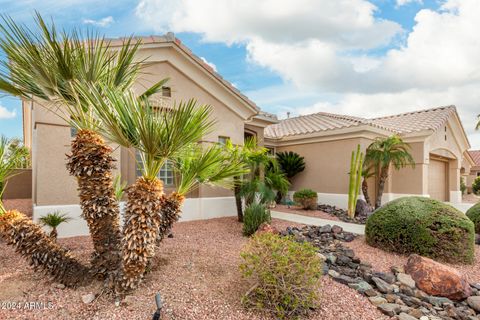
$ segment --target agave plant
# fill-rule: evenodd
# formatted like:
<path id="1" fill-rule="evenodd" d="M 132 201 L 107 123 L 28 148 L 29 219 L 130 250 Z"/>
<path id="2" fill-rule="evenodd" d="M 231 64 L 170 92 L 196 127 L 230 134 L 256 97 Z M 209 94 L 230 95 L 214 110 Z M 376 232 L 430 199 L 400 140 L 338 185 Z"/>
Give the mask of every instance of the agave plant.
<path id="1" fill-rule="evenodd" d="M 77 179 L 81 207 L 92 237 L 94 252 L 91 260 L 92 272 L 102 279 L 115 273 L 121 260 L 120 242 L 119 211 L 113 186 L 113 165 L 112 149 L 97 132 L 100 122 L 96 117 L 92 107 L 77 89 L 78 84 L 115 88 L 119 90 L 126 90 L 134 84 L 143 66 L 142 61 L 135 61 L 134 57 L 140 44 L 131 38 L 126 39 L 119 48 L 113 48 L 110 42 L 103 37 L 91 32 L 83 33 L 78 30 L 70 32 L 59 32 L 53 23 L 47 24 L 37 12 L 35 22 L 35 30 L 17 23 L 7 16 L 3 16 L 0 25 L 0 46 L 5 56 L 0 62 L 0 91 L 31 101 L 54 112 L 78 132 L 71 145 L 71 151 L 68 157 L 67 170 Z M 143 93 L 147 96 L 153 94 L 162 86 L 159 82 Z"/>
<path id="2" fill-rule="evenodd" d="M 59 211 L 55 211 L 39 218 L 40 223 L 51 228 L 51 231 L 49 235 L 55 242 L 58 236 L 57 228 L 60 224 L 68 222 L 73 219 L 66 214 Z"/>
<path id="3" fill-rule="evenodd" d="M 118 290 L 127 291 L 136 288 L 142 279 L 149 261 L 153 255 L 158 238 L 163 238 L 174 222 L 178 220 L 181 206 L 184 200 L 184 195 L 201 183 L 224 184 L 233 176 L 245 173 L 245 168 L 240 161 L 229 159 L 229 155 L 221 150 L 218 145 L 208 146 L 199 146 L 197 142 L 213 128 L 214 121 L 210 120 L 210 107 L 204 105 L 198 106 L 193 99 L 168 108 L 158 108 L 144 97 L 138 96 L 131 91 L 124 92 L 107 89 L 103 93 L 92 86 L 82 87 L 82 93 L 95 108 L 103 124 L 102 132 L 109 140 L 127 148 L 134 148 L 139 152 L 142 164 L 141 169 L 142 174 L 133 185 L 128 188 L 123 233 L 123 257 L 122 272 L 123 280 Z M 164 195 L 162 182 L 158 177 L 160 170 L 167 160 L 171 161 L 178 176 L 177 191 L 168 196 Z"/>
<path id="4" fill-rule="evenodd" d="M 44 233 L 41 227 L 33 222 L 30 218 L 15 210 L 7 211 L 3 205 L 0 196 L 0 235 L 6 242 L 14 247 L 18 253 L 27 258 L 35 270 L 43 271 L 55 280 L 68 286 L 76 286 L 82 284 L 89 279 L 88 269 L 81 264 L 66 250 L 54 243 L 50 237 Z M 0 139 L 0 185 L 5 185 L 8 179 L 13 176 L 16 165 L 23 155 L 21 151 L 15 151 L 11 152 L 10 143 L 8 139 L 2 136 Z"/>

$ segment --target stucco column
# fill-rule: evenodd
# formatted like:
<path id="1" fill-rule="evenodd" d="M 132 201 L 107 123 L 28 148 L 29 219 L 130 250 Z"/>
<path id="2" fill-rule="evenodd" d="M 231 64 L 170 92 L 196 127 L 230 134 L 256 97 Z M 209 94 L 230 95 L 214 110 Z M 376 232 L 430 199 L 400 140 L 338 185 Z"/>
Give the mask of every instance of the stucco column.
<path id="1" fill-rule="evenodd" d="M 460 189 L 460 165 L 459 161 L 456 159 L 454 160 L 450 160 L 449 163 L 449 172 L 448 170 L 449 175 L 448 179 L 449 195 L 450 196 L 449 201 L 453 203 L 461 203 L 462 201 L 462 197 Z"/>

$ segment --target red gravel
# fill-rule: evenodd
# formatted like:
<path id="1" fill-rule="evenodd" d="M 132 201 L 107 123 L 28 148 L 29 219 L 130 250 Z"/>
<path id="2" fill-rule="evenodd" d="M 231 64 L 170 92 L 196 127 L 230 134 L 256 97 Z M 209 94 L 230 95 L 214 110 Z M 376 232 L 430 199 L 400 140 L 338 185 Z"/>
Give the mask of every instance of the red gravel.
<path id="1" fill-rule="evenodd" d="M 370 263 L 375 271 L 389 271 L 391 266 L 402 266 L 406 263 L 408 256 L 384 251 L 370 246 L 366 244 L 364 236 L 360 236 L 350 243 L 345 243 L 345 245 L 353 249 L 356 255 L 363 261 Z M 464 265 L 446 264 L 455 268 L 465 275 L 469 280 L 471 282 L 476 282 L 480 283 L 480 246 L 476 245 L 475 248 L 475 263 L 471 265 Z"/>
<path id="2" fill-rule="evenodd" d="M 317 210 L 305 210 L 300 207 L 296 206 L 291 206 L 289 209 L 287 206 L 283 205 L 275 205 L 277 206 L 271 210 L 289 213 L 297 214 L 312 217 L 320 218 L 335 221 L 342 221 L 337 217 L 329 214 L 323 211 Z"/>
<path id="3" fill-rule="evenodd" d="M 155 308 L 154 299 L 155 292 L 160 292 L 165 301 L 164 319 L 271 319 L 265 315 L 255 314 L 243 308 L 240 302 L 241 296 L 248 288 L 248 284 L 242 279 L 238 269 L 240 261 L 239 252 L 248 239 L 241 236 L 241 225 L 233 218 L 221 218 L 201 221 L 177 223 L 174 228 L 174 239 L 165 239 L 154 260 L 154 266 L 143 285 L 119 307 L 115 307 L 112 298 L 104 294 L 88 305 L 81 303 L 81 295 L 92 292 L 98 295 L 101 291 L 101 283 L 96 283 L 75 290 L 55 288 L 53 283 L 40 274 L 33 272 L 19 255 L 3 243 L 0 243 L 0 301 L 4 302 L 15 301 L 24 303 L 28 301 L 53 302 L 53 310 L 10 310 L 0 309 L 0 319 L 150 319 Z M 369 320 L 383 319 L 381 313 L 364 298 L 351 289 L 324 276 L 322 290 L 322 304 L 319 310 L 315 311 L 310 319 L 336 320 L 341 319 Z M 82 260 L 86 261 L 92 249 L 89 237 L 74 237 L 58 241 L 68 247 Z M 273 223 L 280 231 L 293 223 L 275 220 Z"/>

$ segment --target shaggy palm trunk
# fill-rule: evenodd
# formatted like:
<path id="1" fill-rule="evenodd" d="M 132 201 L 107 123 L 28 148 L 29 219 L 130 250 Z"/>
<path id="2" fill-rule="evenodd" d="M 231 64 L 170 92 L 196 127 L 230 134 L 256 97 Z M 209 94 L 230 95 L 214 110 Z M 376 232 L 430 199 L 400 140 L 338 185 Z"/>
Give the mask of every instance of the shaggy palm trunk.
<path id="1" fill-rule="evenodd" d="M 69 287 L 74 287 L 85 284 L 90 280 L 88 268 L 84 266 L 73 257 L 71 253 L 58 245 L 46 234 L 38 224 L 33 223 L 31 219 L 17 211 L 13 210 L 0 214 L 0 236 L 19 253 L 24 257 L 28 259 L 30 264 L 35 271 L 39 270 L 43 271 L 50 276 L 53 280 L 61 283 Z"/>
<path id="2" fill-rule="evenodd" d="M 49 237 L 54 241 L 56 241 L 58 236 L 58 233 L 56 228 L 52 228 L 51 233 L 50 231 Z"/>
<path id="3" fill-rule="evenodd" d="M 364 178 L 362 182 L 362 192 L 364 196 L 366 202 L 371 208 L 371 201 L 368 192 L 368 184 L 366 179 Z"/>
<path id="4" fill-rule="evenodd" d="M 121 260 L 121 234 L 119 222 L 119 208 L 114 194 L 112 171 L 114 167 L 112 154 L 112 150 L 97 133 L 87 130 L 80 130 L 71 145 L 71 155 L 67 155 L 68 159 L 67 166 L 69 173 L 77 178 L 82 214 L 89 228 L 94 248 L 91 260 L 92 273 L 99 278 L 112 280 L 118 270 Z"/>
<path id="5" fill-rule="evenodd" d="M 381 170 L 379 181 L 378 188 L 375 205 L 375 209 L 378 209 L 381 205 L 382 196 L 384 191 L 385 183 L 388 177 L 388 167 L 382 167 Z"/>
<path id="6" fill-rule="evenodd" d="M 183 204 L 185 197 L 175 192 L 174 192 L 168 196 L 163 195 L 160 213 L 160 222 L 157 243 L 158 244 L 168 235 L 174 223 L 177 222 L 180 217 L 181 208 Z"/>
<path id="7" fill-rule="evenodd" d="M 121 291 L 127 292 L 136 288 L 142 279 L 149 261 L 154 255 L 156 241 L 158 237 L 161 223 L 161 211 L 164 201 L 163 184 L 159 179 L 147 180 L 141 177 L 127 190 L 128 199 L 125 210 L 125 219 L 123 233 L 123 263 L 121 272 L 122 280 L 120 284 L 121 288 L 116 289 Z"/>
<path id="8" fill-rule="evenodd" d="M 240 195 L 240 178 L 238 177 L 234 177 L 234 193 L 236 206 L 237 212 L 237 217 L 239 222 L 243 222 L 243 214 L 242 199 Z"/>

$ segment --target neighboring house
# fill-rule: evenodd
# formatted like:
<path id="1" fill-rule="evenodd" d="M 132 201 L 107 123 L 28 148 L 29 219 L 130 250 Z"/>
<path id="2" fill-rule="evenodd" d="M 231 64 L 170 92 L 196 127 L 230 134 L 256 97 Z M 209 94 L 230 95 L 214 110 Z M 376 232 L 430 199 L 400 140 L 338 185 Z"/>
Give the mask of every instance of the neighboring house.
<path id="1" fill-rule="evenodd" d="M 469 150 L 468 153 L 472 160 L 472 164 L 469 170 L 465 173 L 469 173 L 465 175 L 465 181 L 467 188 L 467 192 L 470 193 L 472 192 L 472 184 L 475 179 L 479 176 L 480 176 L 480 150 Z"/>
<path id="2" fill-rule="evenodd" d="M 303 188 L 311 188 L 318 192 L 319 202 L 345 207 L 348 196 L 348 173 L 350 166 L 351 153 L 359 143 L 363 152 L 376 137 L 386 137 L 396 133 L 410 144 L 412 155 L 416 164 L 415 168 L 408 167 L 398 171 L 392 170 L 386 184 L 382 201 L 383 203 L 402 196 L 411 195 L 427 196 L 437 200 L 461 203 L 460 181 L 461 169 L 466 153 L 470 145 L 454 105 L 425 110 L 369 119 L 321 112 L 309 115 L 290 118 L 269 126 L 265 130 L 265 145 L 273 148 L 277 151 L 293 151 L 305 157 L 306 169 L 293 179 L 292 190 Z M 376 193 L 375 184 L 370 180 L 371 198 Z"/>
<path id="3" fill-rule="evenodd" d="M 143 37 L 138 59 L 144 59 L 147 66 L 144 73 L 136 86 L 140 90 L 157 82 L 166 77 L 171 78 L 158 98 L 168 104 L 174 101 L 196 98 L 199 104 L 209 104 L 213 107 L 212 116 L 218 122 L 213 131 L 203 138 L 201 142 L 223 142 L 228 138 L 235 144 L 243 144 L 244 137 L 254 135 L 262 142 L 264 127 L 278 121 L 275 116 L 260 112 L 259 108 L 180 42 L 171 32 L 165 36 Z M 23 106 L 24 143 L 31 148 L 32 156 L 34 218 L 54 210 L 62 210 L 75 217 L 80 215 L 80 209 L 76 181 L 66 170 L 66 155 L 70 150 L 70 143 L 75 133 L 68 125 L 57 116 L 35 103 L 24 101 Z M 197 190 L 188 196 L 183 212 L 184 220 L 197 219 L 236 214 L 232 191 L 206 186 L 202 186 Z M 116 165 L 124 180 L 131 184 L 135 181 L 138 173 L 136 169 L 135 152 L 124 148 L 117 148 L 114 154 L 117 160 Z M 164 181 L 167 193 L 175 188 L 173 182 L 173 175 L 169 167 L 163 167 L 159 177 Z M 72 222 L 63 227 L 73 229 L 63 232 L 68 235 L 83 234 L 86 230 Z M 82 230 L 72 230 L 77 227 Z"/>

